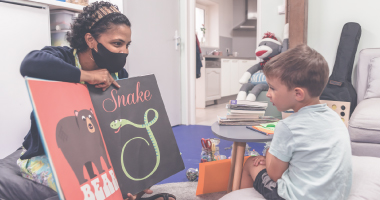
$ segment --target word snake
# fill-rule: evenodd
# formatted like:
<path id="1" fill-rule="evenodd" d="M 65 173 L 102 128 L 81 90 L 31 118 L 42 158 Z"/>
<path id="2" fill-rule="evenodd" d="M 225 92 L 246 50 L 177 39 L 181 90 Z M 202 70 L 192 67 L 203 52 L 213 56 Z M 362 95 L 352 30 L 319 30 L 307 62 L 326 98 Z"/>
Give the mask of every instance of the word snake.
<path id="1" fill-rule="evenodd" d="M 144 115 L 144 124 L 137 124 L 125 119 L 116 120 L 112 122 L 111 121 L 110 127 L 113 129 L 117 129 L 116 133 L 120 132 L 120 128 L 126 125 L 131 125 L 137 128 L 146 128 L 147 131 L 152 143 L 156 153 L 156 163 L 154 168 L 149 174 L 142 178 L 135 178 L 130 175 L 125 168 L 123 158 L 125 148 L 129 142 L 135 139 L 141 139 L 145 141 L 148 145 L 149 147 L 149 144 L 147 140 L 141 137 L 136 137 L 132 138 L 125 143 L 122 149 L 121 158 L 121 162 L 122 168 L 126 176 L 131 179 L 137 181 L 143 180 L 151 176 L 157 169 L 159 165 L 160 161 L 160 153 L 159 148 L 157 144 L 157 142 L 150 127 L 151 126 L 158 120 L 158 112 L 154 109 L 151 108 L 147 110 L 146 111 Z M 155 117 L 149 123 L 148 119 L 148 115 L 149 111 L 154 111 L 155 115 Z"/>

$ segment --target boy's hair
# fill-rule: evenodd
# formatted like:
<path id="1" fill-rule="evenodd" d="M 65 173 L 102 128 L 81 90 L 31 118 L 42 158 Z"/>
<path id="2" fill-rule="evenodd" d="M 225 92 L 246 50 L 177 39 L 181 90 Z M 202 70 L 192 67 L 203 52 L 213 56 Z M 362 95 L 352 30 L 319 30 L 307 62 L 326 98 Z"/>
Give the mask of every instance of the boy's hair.
<path id="1" fill-rule="evenodd" d="M 273 78 L 280 78 L 281 82 L 287 86 L 289 90 L 298 87 L 303 87 L 307 89 L 311 97 L 316 97 L 320 96 L 328 81 L 329 70 L 328 65 L 326 61 L 323 56 L 313 49 L 304 44 L 301 44 L 278 55 L 274 57 L 265 64 L 263 71 L 266 77 Z"/>

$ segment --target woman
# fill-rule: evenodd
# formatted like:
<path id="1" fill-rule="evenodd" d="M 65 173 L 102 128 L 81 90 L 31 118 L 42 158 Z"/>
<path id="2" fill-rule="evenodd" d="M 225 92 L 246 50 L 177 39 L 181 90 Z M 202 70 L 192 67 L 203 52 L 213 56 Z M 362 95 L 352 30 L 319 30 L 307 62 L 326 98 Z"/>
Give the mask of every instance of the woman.
<path id="1" fill-rule="evenodd" d="M 24 59 L 21 65 L 20 71 L 22 76 L 26 76 L 44 79 L 77 83 L 87 83 L 93 85 L 97 88 L 102 88 L 104 92 L 111 84 L 120 87 L 115 80 L 124 78 L 128 78 L 128 74 L 124 67 L 127 56 L 129 52 L 128 48 L 131 43 L 131 24 L 127 17 L 118 11 L 118 7 L 108 2 L 95 2 L 85 8 L 74 21 L 71 32 L 68 33 L 67 38 L 72 48 L 66 47 L 44 47 L 43 49 L 30 52 Z M 56 186 L 51 171 L 37 128 L 36 121 L 32 112 L 31 117 L 31 128 L 24 140 L 23 145 L 23 150 L 20 158 L 17 162 L 24 177 L 33 180 L 49 187 L 56 191 Z M 149 199 L 169 199 L 173 200 L 175 197 L 168 194 L 159 194 Z M 128 194 L 128 199 L 146 199 L 141 197 L 144 193 L 153 193 L 148 189 L 136 196 Z"/>

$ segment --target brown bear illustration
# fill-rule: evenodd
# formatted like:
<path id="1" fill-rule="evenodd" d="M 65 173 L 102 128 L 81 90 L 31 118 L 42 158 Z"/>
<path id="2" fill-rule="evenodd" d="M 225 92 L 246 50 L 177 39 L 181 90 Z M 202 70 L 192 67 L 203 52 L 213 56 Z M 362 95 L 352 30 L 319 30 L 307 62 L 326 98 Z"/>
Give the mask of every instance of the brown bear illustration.
<path id="1" fill-rule="evenodd" d="M 92 167 L 93 162 L 100 174 L 104 172 L 101 165 L 101 158 L 102 156 L 109 170 L 111 167 L 108 160 L 102 138 L 100 133 L 98 124 L 93 116 L 93 112 L 91 108 L 90 110 L 86 110 L 74 111 L 75 116 L 69 116 L 61 119 L 57 125 L 56 130 L 56 140 L 58 145 L 75 174 L 80 184 L 84 183 L 88 180 L 84 178 L 83 166 L 85 166 L 91 179 L 96 177 Z"/>

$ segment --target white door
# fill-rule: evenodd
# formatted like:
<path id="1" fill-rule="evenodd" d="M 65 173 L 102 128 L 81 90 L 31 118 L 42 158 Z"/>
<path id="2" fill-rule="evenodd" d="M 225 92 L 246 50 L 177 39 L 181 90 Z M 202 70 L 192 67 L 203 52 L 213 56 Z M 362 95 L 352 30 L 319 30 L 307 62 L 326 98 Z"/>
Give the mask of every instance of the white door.
<path id="1" fill-rule="evenodd" d="M 128 17 L 131 22 L 132 38 L 132 42 L 129 51 L 126 68 L 130 77 L 151 74 L 155 74 L 169 119 L 172 126 L 181 124 L 181 100 L 180 47 L 176 48 L 176 44 L 175 35 L 180 35 L 180 17 L 179 8 L 180 10 L 179 0 L 126 0 L 124 3 L 124 14 Z"/>

